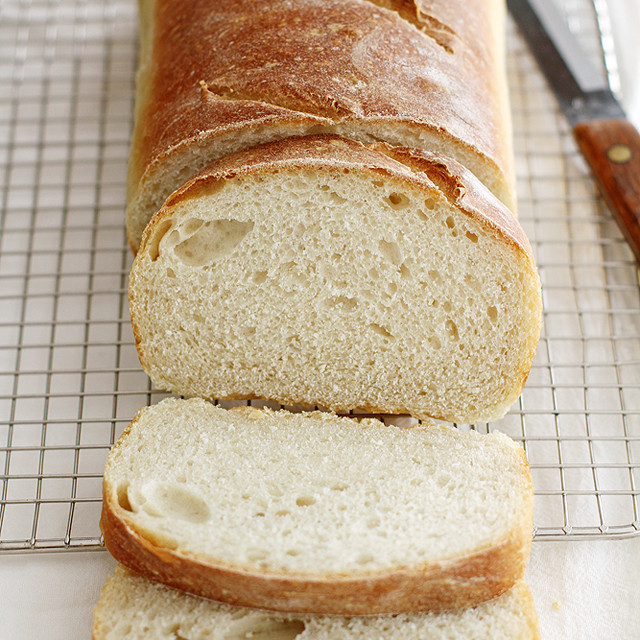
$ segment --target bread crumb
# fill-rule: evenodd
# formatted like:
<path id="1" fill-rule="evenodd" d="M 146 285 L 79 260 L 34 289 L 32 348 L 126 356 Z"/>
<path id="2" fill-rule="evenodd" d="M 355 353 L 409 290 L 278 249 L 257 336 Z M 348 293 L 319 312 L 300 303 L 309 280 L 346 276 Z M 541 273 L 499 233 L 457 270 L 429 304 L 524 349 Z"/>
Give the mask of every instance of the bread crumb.
<path id="1" fill-rule="evenodd" d="M 552 607 L 557 611 L 561 609 L 562 605 L 560 601 L 556 601 L 552 603 Z"/>

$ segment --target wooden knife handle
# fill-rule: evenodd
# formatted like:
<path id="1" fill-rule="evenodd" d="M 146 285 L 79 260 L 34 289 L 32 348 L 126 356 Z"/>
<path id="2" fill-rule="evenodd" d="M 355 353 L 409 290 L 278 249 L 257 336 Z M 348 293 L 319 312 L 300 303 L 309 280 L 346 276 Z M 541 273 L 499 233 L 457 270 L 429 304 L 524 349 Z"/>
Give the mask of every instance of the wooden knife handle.
<path id="1" fill-rule="evenodd" d="M 640 263 L 640 135 L 633 125 L 626 119 L 584 121 L 575 126 L 573 132 L 579 146 L 594 174 L 603 195 L 615 219 L 632 249 L 638 262 Z"/>

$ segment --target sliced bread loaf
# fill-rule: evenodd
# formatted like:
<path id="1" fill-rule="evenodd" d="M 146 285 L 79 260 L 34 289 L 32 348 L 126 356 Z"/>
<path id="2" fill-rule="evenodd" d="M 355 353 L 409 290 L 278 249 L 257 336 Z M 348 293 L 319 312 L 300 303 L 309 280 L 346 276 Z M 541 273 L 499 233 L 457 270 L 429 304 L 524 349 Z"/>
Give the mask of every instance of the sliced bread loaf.
<path id="1" fill-rule="evenodd" d="M 366 142 L 381 140 L 394 145 L 418 147 L 446 153 L 468 167 L 509 207 L 516 207 L 504 60 L 504 3 L 500 0 L 430 0 L 427 4 L 399 0 L 272 0 L 258 3 L 241 0 L 140 0 L 140 63 L 137 80 L 135 128 L 131 146 L 128 182 L 127 232 L 132 247 L 137 250 L 144 227 L 169 194 L 217 158 L 264 142 L 323 130 Z"/>
<path id="2" fill-rule="evenodd" d="M 284 404 L 308 404 L 345 412 L 356 408 L 378 413 L 407 413 L 469 423 L 501 418 L 521 393 L 537 346 L 541 320 L 540 286 L 529 243 L 514 216 L 457 162 L 434 154 L 379 144 L 369 147 L 337 136 L 319 135 L 265 144 L 222 159 L 172 195 L 147 228 L 130 278 L 130 308 L 141 364 L 157 386 L 180 395 L 220 399 L 266 398 Z"/>
<path id="3" fill-rule="evenodd" d="M 102 524 L 106 547 L 119 562 L 153 579 L 190 592 L 228 603 L 283 611 L 356 615 L 449 609 L 478 604 L 505 592 L 523 575 L 531 544 L 533 495 L 530 472 L 522 448 L 501 433 L 485 435 L 440 425 L 401 428 L 370 419 L 360 421 L 321 412 L 296 414 L 244 407 L 228 411 L 200 399 L 170 399 L 141 410 L 111 451 L 105 467 Z"/>
<path id="4" fill-rule="evenodd" d="M 282 614 L 226 605 L 196 597 L 151 581 L 119 565 L 105 585 L 95 610 L 92 631 L 93 640 L 269 640 L 535 640 L 539 638 L 536 614 L 528 587 L 520 581 L 504 595 L 477 607 L 450 612 L 390 616 L 344 617 Z"/>

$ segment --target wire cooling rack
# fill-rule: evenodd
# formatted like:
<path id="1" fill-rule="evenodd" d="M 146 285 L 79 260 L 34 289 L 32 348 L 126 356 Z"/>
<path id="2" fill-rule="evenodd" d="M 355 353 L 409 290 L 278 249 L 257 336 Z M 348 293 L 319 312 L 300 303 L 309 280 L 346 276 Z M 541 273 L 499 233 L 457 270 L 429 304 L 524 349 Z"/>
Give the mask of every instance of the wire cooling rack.
<path id="1" fill-rule="evenodd" d="M 0 550 L 100 549 L 101 474 L 109 448 L 139 408 L 160 398 L 140 369 L 129 324 L 126 289 L 131 258 L 124 235 L 125 174 L 133 105 L 136 46 L 136 15 L 133 1 L 0 0 L 0 366 Z M 638 275 L 632 256 L 598 198 L 566 124 L 522 40 L 509 23 L 508 56 L 514 118 L 521 220 L 534 246 L 544 290 L 545 328 L 534 366 L 520 403 L 499 423 L 473 426 L 478 430 L 501 429 L 522 442 L 528 452 L 536 488 L 536 538 L 545 539 L 624 536 L 639 533 L 640 437 L 640 303 Z M 565 3 L 571 27 L 580 32 L 598 65 L 604 63 L 615 80 L 615 59 L 607 53 L 606 14 L 583 0 Z"/>

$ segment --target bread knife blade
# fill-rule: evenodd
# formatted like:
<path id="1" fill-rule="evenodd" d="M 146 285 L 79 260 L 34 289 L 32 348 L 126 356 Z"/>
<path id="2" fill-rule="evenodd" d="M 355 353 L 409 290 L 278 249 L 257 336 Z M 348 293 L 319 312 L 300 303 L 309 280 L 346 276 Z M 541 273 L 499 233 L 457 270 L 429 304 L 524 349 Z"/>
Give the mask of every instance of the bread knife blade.
<path id="1" fill-rule="evenodd" d="M 640 264 L 640 134 L 629 120 L 611 90 L 606 79 L 591 63 L 552 0 L 507 0 L 508 7 L 546 78 L 571 126 L 577 144 L 589 166 L 613 216 L 637 259 Z"/>

